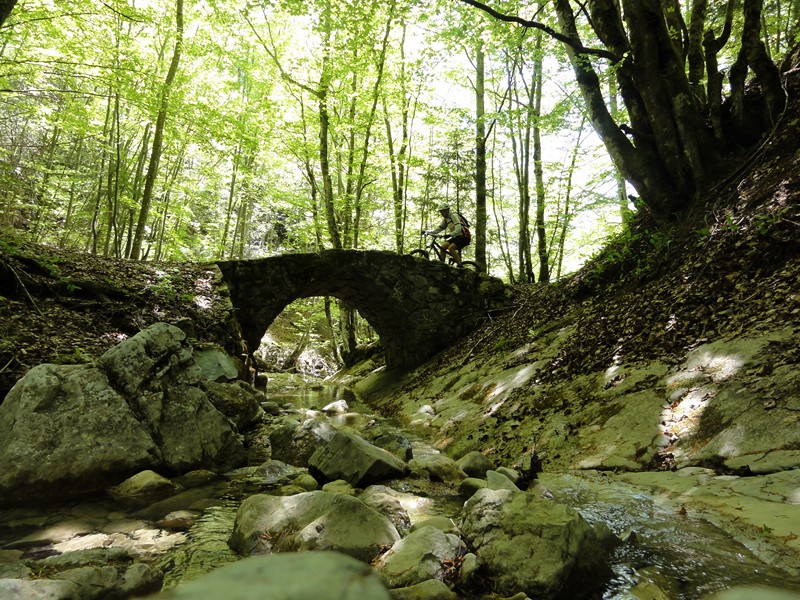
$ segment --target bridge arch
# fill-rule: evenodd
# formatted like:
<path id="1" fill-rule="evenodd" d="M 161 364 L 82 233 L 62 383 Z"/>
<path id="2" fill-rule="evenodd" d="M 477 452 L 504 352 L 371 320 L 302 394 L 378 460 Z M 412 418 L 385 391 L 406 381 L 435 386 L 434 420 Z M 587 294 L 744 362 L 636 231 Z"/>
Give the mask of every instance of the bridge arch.
<path id="1" fill-rule="evenodd" d="M 387 366 L 406 368 L 416 366 L 437 352 L 450 345 L 480 324 L 490 312 L 504 307 L 508 297 L 507 287 L 498 279 L 450 267 L 438 262 L 382 251 L 328 250 L 317 253 L 284 255 L 260 259 L 217 262 L 225 280 L 249 353 L 255 352 L 270 325 L 286 306 L 297 299 L 318 296 L 331 296 L 343 300 L 358 310 L 376 331 L 384 348 Z"/>

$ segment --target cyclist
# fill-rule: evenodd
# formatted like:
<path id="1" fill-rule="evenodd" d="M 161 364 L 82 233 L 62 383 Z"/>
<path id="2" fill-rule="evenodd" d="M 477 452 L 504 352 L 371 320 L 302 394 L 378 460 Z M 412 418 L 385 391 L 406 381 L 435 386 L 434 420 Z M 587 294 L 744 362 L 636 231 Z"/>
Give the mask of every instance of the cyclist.
<path id="1" fill-rule="evenodd" d="M 457 212 L 451 212 L 449 204 L 442 204 L 437 208 L 443 219 L 439 227 L 434 230 L 425 231 L 426 234 L 434 234 L 446 230 L 447 232 L 439 257 L 441 261 L 445 261 L 445 252 L 447 252 L 454 260 L 459 268 L 462 267 L 461 250 L 469 244 L 470 240 L 464 233 L 460 216 Z"/>

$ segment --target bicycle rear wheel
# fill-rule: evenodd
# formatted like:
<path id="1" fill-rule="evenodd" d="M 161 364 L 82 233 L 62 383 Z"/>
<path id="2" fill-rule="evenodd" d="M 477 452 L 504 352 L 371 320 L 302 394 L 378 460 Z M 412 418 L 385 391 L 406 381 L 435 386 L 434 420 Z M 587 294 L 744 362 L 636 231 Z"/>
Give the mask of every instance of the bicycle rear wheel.
<path id="1" fill-rule="evenodd" d="M 428 251 L 427 250 L 419 249 L 415 249 L 410 252 L 409 255 L 412 256 L 425 259 L 426 260 L 430 260 L 430 255 Z"/>

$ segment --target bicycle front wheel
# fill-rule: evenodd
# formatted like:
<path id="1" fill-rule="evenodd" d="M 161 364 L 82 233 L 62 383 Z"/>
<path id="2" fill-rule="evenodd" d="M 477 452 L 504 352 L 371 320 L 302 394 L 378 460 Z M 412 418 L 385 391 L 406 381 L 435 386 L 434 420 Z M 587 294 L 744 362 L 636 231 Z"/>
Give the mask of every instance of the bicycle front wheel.
<path id="1" fill-rule="evenodd" d="M 430 255 L 428 251 L 427 250 L 419 249 L 415 249 L 410 252 L 409 255 L 412 256 L 425 259 L 426 260 L 430 260 Z"/>
<path id="2" fill-rule="evenodd" d="M 478 266 L 476 262 L 472 261 L 462 261 L 462 268 L 469 269 L 474 271 L 478 271 Z"/>

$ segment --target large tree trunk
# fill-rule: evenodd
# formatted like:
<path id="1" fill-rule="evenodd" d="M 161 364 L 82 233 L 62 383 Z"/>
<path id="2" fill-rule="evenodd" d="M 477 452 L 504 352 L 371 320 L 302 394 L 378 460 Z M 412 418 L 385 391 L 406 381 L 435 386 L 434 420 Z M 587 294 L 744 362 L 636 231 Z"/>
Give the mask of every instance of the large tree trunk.
<path id="1" fill-rule="evenodd" d="M 0 0 L 0 25 L 1 27 L 10 14 L 17 2 L 17 0 Z"/>
<path id="2" fill-rule="evenodd" d="M 742 141 L 738 133 L 744 124 L 755 124 L 755 133 L 746 143 L 754 142 L 777 122 L 785 105 L 785 95 L 781 86 L 778 69 L 771 61 L 761 39 L 763 0 L 744 0 L 741 45 L 738 59 L 731 69 L 733 124 L 740 128 L 732 130 L 719 117 L 721 82 L 716 64 L 716 55 L 729 37 L 726 31 L 717 39 L 707 32 L 701 45 L 698 40 L 704 27 L 705 1 L 695 0 L 689 28 L 685 23 L 678 0 L 553 0 L 561 31 L 557 32 L 542 23 L 502 14 L 478 0 L 462 0 L 498 18 L 544 31 L 564 44 L 593 127 L 602 140 L 615 165 L 641 197 L 642 206 L 658 219 L 670 219 L 686 208 L 725 173 L 724 148 L 720 142 L 725 140 Z M 618 124 L 607 107 L 593 59 L 610 60 L 631 124 Z M 743 104 L 744 83 L 748 68 L 752 70 L 764 100 L 763 108 L 756 103 Z M 604 47 L 592 48 L 582 45 L 576 22 L 578 18 L 587 20 Z M 707 100 L 699 87 L 704 63 L 708 73 Z M 729 30 L 734 3 L 729 0 L 724 30 Z"/>

